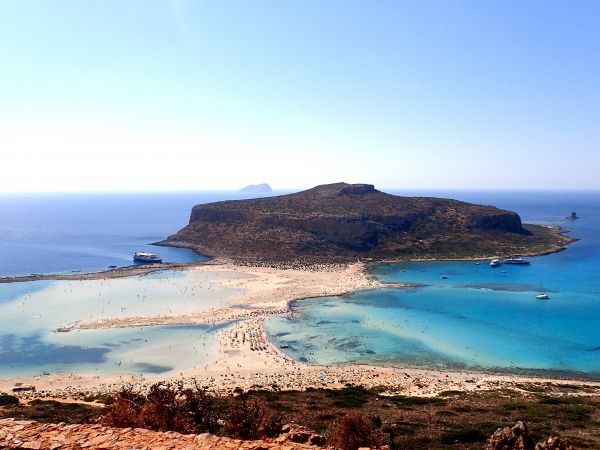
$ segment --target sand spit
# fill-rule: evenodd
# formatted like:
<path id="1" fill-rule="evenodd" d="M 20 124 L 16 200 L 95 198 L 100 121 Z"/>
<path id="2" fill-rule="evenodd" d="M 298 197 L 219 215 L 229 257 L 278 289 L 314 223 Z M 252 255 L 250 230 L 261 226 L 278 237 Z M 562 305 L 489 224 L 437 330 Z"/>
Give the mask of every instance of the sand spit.
<path id="1" fill-rule="evenodd" d="M 364 265 L 360 263 L 345 265 L 307 266 L 303 268 L 284 268 L 240 266 L 232 263 L 198 265 L 188 270 L 210 273 L 230 272 L 243 275 L 242 279 L 218 281 L 223 287 L 241 289 L 243 294 L 235 300 L 235 306 L 208 310 L 186 315 L 170 315 L 100 319 L 62 326 L 60 331 L 68 331 L 74 328 L 87 329 L 126 327 L 137 327 L 153 325 L 182 324 L 215 324 L 235 320 L 264 317 L 268 315 L 288 313 L 288 306 L 291 301 L 312 297 L 342 295 L 352 292 L 379 287 L 383 285 L 367 275 Z"/>
<path id="2" fill-rule="evenodd" d="M 105 271 L 81 273 L 83 272 L 60 273 L 54 274 L 50 273 L 46 274 L 34 274 L 19 276 L 10 276 L 0 277 L 0 283 L 8 283 L 25 282 L 47 280 L 94 280 L 120 278 L 143 275 L 165 270 L 184 270 L 194 267 L 199 264 L 206 264 L 204 263 L 154 263 L 156 264 L 133 265 L 111 269 Z"/>
<path id="3" fill-rule="evenodd" d="M 527 390 L 532 387 L 547 393 L 565 393 L 600 396 L 600 382 L 502 374 L 410 368 L 378 367 L 366 365 L 324 366 L 309 365 L 290 359 L 270 342 L 263 327 L 265 316 L 288 313 L 289 301 L 318 296 L 341 295 L 363 289 L 369 289 L 381 286 L 379 282 L 369 277 L 363 264 L 316 266 L 284 268 L 242 266 L 231 263 L 213 264 L 192 267 L 188 269 L 215 273 L 234 272 L 245 276 L 234 279 L 218 279 L 226 287 L 242 288 L 235 307 L 212 310 L 184 316 L 134 317 L 78 323 L 73 326 L 84 328 L 120 327 L 183 323 L 217 323 L 237 319 L 241 321 L 220 331 L 220 358 L 215 362 L 189 371 L 170 375 L 125 374 L 105 377 L 92 374 L 66 373 L 7 379 L 0 379 L 0 391 L 9 391 L 17 381 L 36 386 L 37 391 L 21 393 L 22 397 L 77 399 L 83 399 L 91 395 L 114 393 L 126 386 L 132 386 L 143 393 L 152 383 L 165 380 L 184 380 L 192 385 L 196 383 L 217 394 L 231 394 L 237 389 L 303 390 L 309 388 L 339 388 L 349 385 L 360 385 L 381 390 L 386 393 L 419 396 L 434 396 L 446 391 L 471 391 L 505 389 Z"/>

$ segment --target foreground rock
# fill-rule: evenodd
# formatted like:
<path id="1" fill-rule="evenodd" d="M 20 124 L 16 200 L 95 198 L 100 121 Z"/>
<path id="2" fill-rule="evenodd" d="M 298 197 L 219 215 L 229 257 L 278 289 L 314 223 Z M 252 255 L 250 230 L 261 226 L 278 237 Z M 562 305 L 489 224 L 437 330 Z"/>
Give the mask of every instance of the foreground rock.
<path id="1" fill-rule="evenodd" d="M 487 448 L 489 450 L 529 450 L 533 448 L 533 444 L 528 434 L 528 430 L 527 426 L 524 422 L 520 421 L 512 427 L 506 427 L 502 429 L 499 429 L 489 438 Z"/>
<path id="2" fill-rule="evenodd" d="M 519 421 L 512 427 L 507 427 L 497 430 L 488 440 L 486 450 L 573 450 L 574 448 L 568 439 L 552 436 L 545 440 L 537 443 L 534 448 L 533 442 L 529 436 L 527 425 L 523 421 Z"/>
<path id="3" fill-rule="evenodd" d="M 251 258 L 266 260 L 355 260 L 359 258 L 390 259 L 425 258 L 467 258 L 517 254 L 524 255 L 537 254 L 560 250 L 570 239 L 547 227 L 528 225 L 524 227 L 518 214 L 490 206 L 484 206 L 446 199 L 419 197 L 401 197 L 378 191 L 371 185 L 338 183 L 319 186 L 305 191 L 287 195 L 248 200 L 228 201 L 197 205 L 193 208 L 188 226 L 160 244 L 193 248 L 202 254 L 240 259 Z"/>
<path id="4" fill-rule="evenodd" d="M 0 420 L 0 449 L 72 450 L 85 448 L 94 449 L 148 449 L 157 450 L 161 449 L 228 450 L 307 450 L 321 448 L 312 445 L 292 442 L 284 438 L 277 442 L 259 441 L 244 441 L 214 436 L 209 434 L 187 435 L 171 432 L 156 432 L 138 428 L 114 428 L 92 425 L 41 424 L 34 421 Z"/>

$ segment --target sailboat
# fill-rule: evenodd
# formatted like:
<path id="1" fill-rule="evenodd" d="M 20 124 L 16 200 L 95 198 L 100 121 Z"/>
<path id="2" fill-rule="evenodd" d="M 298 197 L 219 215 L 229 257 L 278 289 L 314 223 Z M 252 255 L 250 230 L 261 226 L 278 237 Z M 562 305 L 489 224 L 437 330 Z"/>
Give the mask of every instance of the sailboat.
<path id="1" fill-rule="evenodd" d="M 539 289 L 540 293 L 536 295 L 536 299 L 545 300 L 549 299 L 550 298 L 546 292 L 543 292 L 543 287 L 541 281 Z"/>

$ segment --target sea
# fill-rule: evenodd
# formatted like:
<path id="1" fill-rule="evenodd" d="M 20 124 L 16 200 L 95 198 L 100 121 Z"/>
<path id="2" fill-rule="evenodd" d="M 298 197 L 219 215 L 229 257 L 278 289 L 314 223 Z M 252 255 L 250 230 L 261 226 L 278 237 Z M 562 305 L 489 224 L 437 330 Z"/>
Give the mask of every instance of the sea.
<path id="1" fill-rule="evenodd" d="M 419 287 L 405 288 L 392 287 L 359 292 L 340 297 L 317 298 L 294 302 L 292 317 L 271 317 L 264 325 L 271 339 L 293 359 L 316 364 L 376 363 L 385 365 L 487 370 L 516 373 L 545 373 L 600 378 L 600 192 L 434 191 L 387 191 L 399 195 L 436 196 L 492 205 L 518 212 L 525 222 L 563 226 L 577 241 L 562 252 L 532 258 L 529 266 L 502 266 L 493 270 L 486 261 L 431 262 L 370 265 L 370 275 L 388 283 L 412 283 Z M 205 289 L 191 294 L 191 289 L 201 283 L 191 272 L 162 271 L 146 276 L 114 280 L 46 281 L 0 284 L 0 378 L 63 372 L 106 374 L 172 374 L 201 367 L 215 360 L 218 354 L 217 331 L 228 326 L 190 325 L 95 330 L 55 333 L 56 327 L 84 317 L 101 314 L 110 317 L 145 314 L 182 313 L 230 304 L 236 293 L 232 290 Z M 184 193 L 0 194 L 0 276 L 100 271 L 112 266 L 130 266 L 132 253 L 140 251 L 159 253 L 166 261 L 191 262 L 206 259 L 186 249 L 152 246 L 186 225 L 193 204 L 250 197 L 237 192 L 188 192 Z M 575 210 L 580 219 L 566 221 L 565 216 Z M 541 291 L 548 293 L 548 301 L 534 298 Z"/>
<path id="2" fill-rule="evenodd" d="M 371 276 L 388 283 L 409 283 L 419 286 L 412 288 L 391 287 L 353 293 L 345 296 L 316 298 L 294 303 L 294 316 L 272 318 L 267 321 L 266 329 L 272 340 L 294 359 L 315 364 L 369 363 L 394 366 L 433 367 L 460 370 L 490 370 L 498 372 L 547 374 L 595 378 L 600 378 L 600 192 L 471 192 L 402 192 L 411 195 L 430 195 L 492 205 L 519 212 L 524 222 L 562 226 L 571 236 L 579 239 L 564 251 L 545 256 L 525 258 L 532 263 L 524 266 L 508 265 L 492 268 L 488 261 L 416 262 L 370 265 Z M 535 296 L 544 291 L 551 298 L 541 301 Z M 576 212 L 580 219 L 567 221 L 566 215 Z"/>
<path id="3" fill-rule="evenodd" d="M 245 193 L 215 191 L 211 192 L 151 193 L 0 194 L 0 276 L 13 275 L 27 275 L 33 273 L 59 273 L 101 271 L 113 265 L 120 267 L 132 264 L 132 253 L 144 251 L 158 253 L 166 262 L 193 262 L 207 259 L 189 250 L 166 247 L 156 247 L 151 244 L 162 240 L 187 225 L 192 207 L 196 204 L 224 200 L 250 198 L 257 195 Z"/>

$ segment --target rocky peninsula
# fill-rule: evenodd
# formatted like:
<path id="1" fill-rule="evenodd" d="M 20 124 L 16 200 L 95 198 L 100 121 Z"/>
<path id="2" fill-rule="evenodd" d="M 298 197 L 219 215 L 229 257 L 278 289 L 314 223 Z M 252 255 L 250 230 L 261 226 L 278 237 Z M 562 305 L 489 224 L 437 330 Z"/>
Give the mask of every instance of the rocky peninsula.
<path id="1" fill-rule="evenodd" d="M 534 255 L 558 251 L 573 240 L 554 228 L 536 225 L 524 225 L 517 213 L 487 206 L 440 198 L 395 196 L 376 190 L 373 185 L 337 183 L 317 186 L 308 190 L 292 194 L 256 199 L 218 202 L 194 206 L 187 226 L 161 243 L 165 245 L 190 248 L 207 256 L 231 258 L 237 260 L 344 262 L 360 260 L 453 259 L 480 258 L 507 255 Z"/>

